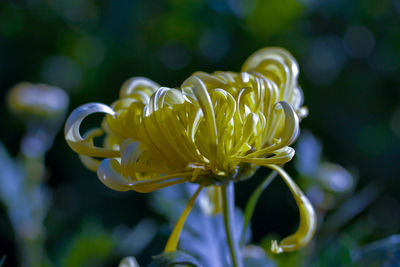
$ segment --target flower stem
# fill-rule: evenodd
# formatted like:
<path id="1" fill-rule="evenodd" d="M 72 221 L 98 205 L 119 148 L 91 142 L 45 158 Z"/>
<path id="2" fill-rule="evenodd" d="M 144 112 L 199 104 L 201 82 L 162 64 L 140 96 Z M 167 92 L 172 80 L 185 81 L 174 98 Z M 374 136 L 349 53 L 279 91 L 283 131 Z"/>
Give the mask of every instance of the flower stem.
<path id="1" fill-rule="evenodd" d="M 176 251 L 181 231 L 182 231 L 185 222 L 194 204 L 197 197 L 201 191 L 204 187 L 204 185 L 200 185 L 194 194 L 193 194 L 188 203 L 177 222 L 167 242 L 164 252 L 172 252 Z"/>
<path id="2" fill-rule="evenodd" d="M 242 262 L 240 256 L 240 254 L 237 237 L 235 232 L 234 209 L 234 188 L 233 181 L 227 185 L 222 187 L 222 201 L 224 221 L 225 229 L 227 240 L 231 255 L 232 261 L 232 267 L 242 267 Z"/>
<path id="3" fill-rule="evenodd" d="M 274 170 L 254 191 L 249 199 L 249 200 L 245 208 L 244 216 L 244 220 L 243 227 L 241 233 L 240 243 L 240 247 L 244 247 L 246 233 L 249 223 L 254 212 L 254 210 L 259 198 L 264 190 L 266 189 L 276 176 L 277 174 Z"/>

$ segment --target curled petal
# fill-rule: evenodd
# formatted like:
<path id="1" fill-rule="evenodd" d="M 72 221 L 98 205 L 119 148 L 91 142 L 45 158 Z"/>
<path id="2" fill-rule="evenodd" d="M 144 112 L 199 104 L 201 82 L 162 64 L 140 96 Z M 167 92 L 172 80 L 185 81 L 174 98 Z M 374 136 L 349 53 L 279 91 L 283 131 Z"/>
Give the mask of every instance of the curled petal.
<path id="1" fill-rule="evenodd" d="M 227 123 L 232 119 L 234 114 L 236 111 L 236 102 L 233 96 L 228 92 L 220 88 L 216 88 L 211 91 L 210 94 L 215 109 L 217 120 L 217 124 L 221 125 L 225 125 Z M 219 129 L 218 126 L 217 129 Z"/>
<path id="2" fill-rule="evenodd" d="M 273 152 L 274 155 L 270 157 L 266 158 L 256 158 L 240 157 L 236 157 L 232 158 L 232 162 L 244 162 L 251 163 L 256 165 L 275 164 L 283 164 L 288 162 L 293 158 L 295 154 L 295 150 L 293 148 L 289 147 L 285 147 Z"/>
<path id="3" fill-rule="evenodd" d="M 288 100 L 293 93 L 293 91 L 296 87 L 297 79 L 299 72 L 298 64 L 294 57 L 286 50 L 281 48 L 275 47 L 265 48 L 257 51 L 248 58 L 243 65 L 242 71 L 249 71 L 253 70 L 257 71 L 261 71 L 262 75 L 264 72 L 262 68 L 268 66 L 269 72 L 270 74 L 274 73 L 273 69 L 279 72 L 278 69 L 282 72 L 277 76 L 281 76 L 282 81 L 284 84 L 282 95 L 280 100 Z"/>
<path id="4" fill-rule="evenodd" d="M 281 101 L 276 104 L 276 108 L 283 108 L 285 116 L 285 123 L 283 127 L 283 131 L 279 139 L 270 146 L 259 150 L 249 154 L 245 157 L 255 157 L 266 154 L 271 152 L 282 148 L 288 146 L 294 142 L 298 136 L 300 132 L 299 119 L 296 113 L 290 104 L 284 101 Z"/>
<path id="5" fill-rule="evenodd" d="M 98 177 L 103 184 L 112 189 L 118 191 L 127 191 L 133 188 L 133 182 L 126 178 L 122 176 L 122 171 L 121 166 L 116 159 L 106 159 L 102 161 L 97 170 Z"/>
<path id="6" fill-rule="evenodd" d="M 146 193 L 173 185 L 182 183 L 188 181 L 187 177 L 192 176 L 192 172 L 177 173 L 175 174 L 157 177 L 158 178 L 151 178 L 144 180 L 139 180 L 135 177 L 125 177 L 122 173 L 122 168 L 119 162 L 115 159 L 106 159 L 102 161 L 97 170 L 97 174 L 100 181 L 108 187 L 114 190 L 119 191 L 123 191 L 134 190 L 141 193 Z"/>
<path id="7" fill-rule="evenodd" d="M 92 157 L 83 155 L 79 155 L 79 157 L 84 166 L 90 170 L 96 172 L 99 165 L 100 165 L 101 161 Z M 87 141 L 91 143 L 93 146 L 93 138 L 99 136 L 103 135 L 104 131 L 98 128 L 95 128 L 86 132 L 83 138 Z"/>
<path id="8" fill-rule="evenodd" d="M 139 143 L 135 142 L 131 139 L 126 139 L 121 145 L 121 158 L 122 174 L 127 177 L 129 176 L 133 179 L 134 179 L 136 170 L 135 166 L 142 151 L 139 148 Z"/>
<path id="9" fill-rule="evenodd" d="M 299 124 L 299 120 L 297 115 L 295 111 L 291 105 L 287 102 L 285 101 L 281 101 L 276 104 L 276 108 L 278 108 L 282 107 L 284 111 L 285 117 L 285 124 L 281 139 L 280 145 L 283 147 L 284 146 L 290 145 L 296 140 L 298 136 L 300 131 Z"/>
<path id="10" fill-rule="evenodd" d="M 316 229 L 317 223 L 317 218 L 314 210 L 309 200 L 308 199 L 297 185 L 283 169 L 276 165 L 264 165 L 276 171 L 283 179 L 289 188 L 296 202 L 299 209 L 300 219 L 298 230 L 293 234 L 285 238 L 278 244 L 276 240 L 272 242 L 271 251 L 278 254 L 279 253 L 293 251 L 297 250 L 305 246 L 310 242 L 314 235 Z"/>
<path id="11" fill-rule="evenodd" d="M 179 104 L 183 104 L 184 102 L 184 98 L 181 91 L 180 91 L 176 89 L 165 87 L 161 87 L 152 95 L 152 99 L 149 103 L 148 114 L 145 115 L 148 116 L 152 113 L 164 107 L 165 104 L 169 106 L 173 106 Z"/>
<path id="12" fill-rule="evenodd" d="M 96 172 L 98 167 L 101 163 L 101 161 L 96 159 L 95 158 L 83 155 L 79 155 L 79 158 L 83 165 L 89 170 Z"/>
<path id="13" fill-rule="evenodd" d="M 242 67 L 242 71 L 247 71 L 255 69 L 264 61 L 273 59 L 280 62 L 285 63 L 292 69 L 295 74 L 298 74 L 298 68 L 297 63 L 295 59 L 291 54 L 291 53 L 286 50 L 282 48 L 276 47 L 267 47 L 269 48 L 264 48 L 257 51 L 250 56 L 245 62 Z"/>
<path id="14" fill-rule="evenodd" d="M 64 132 L 66 140 L 71 149 L 80 154 L 88 156 L 101 157 L 118 157 L 120 152 L 115 150 L 99 147 L 95 147 L 92 142 L 84 139 L 80 134 L 79 129 L 83 119 L 90 115 L 94 113 L 100 112 L 105 113 L 110 115 L 114 115 L 115 113 L 109 106 L 99 103 L 89 103 L 79 107 L 73 111 L 67 119 Z"/>
<path id="15" fill-rule="evenodd" d="M 151 80 L 143 77 L 133 77 L 126 81 L 122 86 L 120 90 L 120 98 L 124 98 L 134 93 L 143 92 L 145 93 L 143 100 L 148 100 L 142 102 L 147 103 L 152 93 L 156 91 L 160 86 L 158 84 Z"/>
<path id="16" fill-rule="evenodd" d="M 200 72 L 196 72 L 192 75 L 197 77 L 200 79 L 205 83 L 209 84 L 215 87 L 222 87 L 226 84 L 223 81 L 214 76 L 204 72 L 198 71 Z"/>
<path id="17" fill-rule="evenodd" d="M 246 88 L 241 89 L 237 96 L 238 110 L 238 114 L 240 118 L 240 119 L 242 122 L 248 113 L 248 111 L 246 111 L 246 98 L 250 98 L 247 96 L 251 95 L 252 91 L 252 88 L 248 87 L 244 87 Z"/>
<path id="18" fill-rule="evenodd" d="M 257 134 L 256 129 L 257 131 L 257 125 L 259 121 L 259 119 L 258 115 L 254 113 L 251 113 L 246 116 L 242 131 L 240 134 L 239 141 L 234 148 L 231 153 L 235 153 L 236 154 L 239 152 L 243 152 L 242 150 L 248 151 L 248 148 L 246 148 L 250 145 L 248 144 L 249 140 Z M 242 148 L 244 147 L 245 149 Z"/>
<path id="19" fill-rule="evenodd" d="M 211 100 L 210 96 L 204 83 L 196 76 L 192 76 L 183 82 L 182 87 L 192 87 L 193 92 L 196 97 L 203 112 L 205 120 L 208 125 L 209 130 L 210 134 L 210 149 L 211 153 L 210 157 L 210 161 L 212 169 L 215 169 L 215 164 L 217 148 L 218 141 L 217 138 L 217 127 L 214 110 Z"/>

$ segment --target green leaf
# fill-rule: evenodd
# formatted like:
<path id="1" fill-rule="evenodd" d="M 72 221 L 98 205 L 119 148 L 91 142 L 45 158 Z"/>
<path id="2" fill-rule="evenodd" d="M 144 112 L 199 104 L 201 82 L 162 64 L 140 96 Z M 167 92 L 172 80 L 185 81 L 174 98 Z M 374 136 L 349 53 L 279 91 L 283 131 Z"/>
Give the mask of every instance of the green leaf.
<path id="1" fill-rule="evenodd" d="M 151 264 L 147 267 L 156 267 L 177 266 L 184 266 L 201 267 L 202 265 L 195 258 L 184 252 L 180 251 L 177 251 L 173 252 L 169 252 L 165 253 L 155 256 L 153 256 L 153 260 Z"/>

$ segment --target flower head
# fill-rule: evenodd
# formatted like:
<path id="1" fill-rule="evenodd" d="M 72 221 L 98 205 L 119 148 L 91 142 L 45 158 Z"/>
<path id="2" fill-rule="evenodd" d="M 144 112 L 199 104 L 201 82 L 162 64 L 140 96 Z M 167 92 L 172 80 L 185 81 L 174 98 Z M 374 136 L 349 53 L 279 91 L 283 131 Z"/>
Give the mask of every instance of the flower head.
<path id="1" fill-rule="evenodd" d="M 290 147 L 299 134 L 299 120 L 307 114 L 306 108 L 302 107 L 303 98 L 302 92 L 297 83 L 298 69 L 297 63 L 290 53 L 280 48 L 266 48 L 256 52 L 246 60 L 240 73 L 219 71 L 212 73 L 197 72 L 184 81 L 179 88 L 162 87 L 150 80 L 141 77 L 131 78 L 123 84 L 120 93 L 120 98 L 109 107 L 103 104 L 95 103 L 86 104 L 76 109 L 68 118 L 65 128 L 65 137 L 70 147 L 80 155 L 82 161 L 89 169 L 96 170 L 99 178 L 106 186 L 118 191 L 134 190 L 140 192 L 148 192 L 168 186 L 185 182 L 199 183 L 203 186 L 214 185 L 221 185 L 246 178 L 254 172 L 257 166 L 266 166 L 272 169 L 291 160 L 294 155 L 294 149 Z M 79 132 L 80 124 L 85 117 L 96 112 L 102 112 L 107 114 L 101 128 L 91 130 L 82 137 Z M 92 139 L 105 133 L 104 147 L 95 147 Z M 292 193 L 303 196 L 298 188 Z M 289 176 L 288 186 L 292 188 Z"/>
<path id="2" fill-rule="evenodd" d="M 299 132 L 299 115 L 303 117 L 302 94 L 297 84 L 298 67 L 292 56 L 284 50 L 275 48 L 261 50 L 249 58 L 245 63 L 241 73 L 227 72 L 216 72 L 212 74 L 197 72 L 183 82 L 180 88 L 161 87 L 156 83 L 145 78 L 133 78 L 124 83 L 120 92 L 120 99 L 113 103 L 111 107 L 96 103 L 84 105 L 73 112 L 67 122 L 65 130 L 66 138 L 72 149 L 83 156 L 107 158 L 100 163 L 91 158 L 91 168 L 96 169 L 102 182 L 116 190 L 152 191 L 166 185 L 188 181 L 201 183 L 216 184 L 229 180 L 242 179 L 244 174 L 252 173 L 257 165 L 286 163 L 294 156 L 294 150 L 288 146 L 295 140 Z M 102 129 L 91 130 L 83 139 L 79 133 L 79 125 L 83 118 L 94 112 L 102 112 L 107 113 Z M 103 148 L 93 147 L 92 138 L 103 132 L 107 133 Z"/>

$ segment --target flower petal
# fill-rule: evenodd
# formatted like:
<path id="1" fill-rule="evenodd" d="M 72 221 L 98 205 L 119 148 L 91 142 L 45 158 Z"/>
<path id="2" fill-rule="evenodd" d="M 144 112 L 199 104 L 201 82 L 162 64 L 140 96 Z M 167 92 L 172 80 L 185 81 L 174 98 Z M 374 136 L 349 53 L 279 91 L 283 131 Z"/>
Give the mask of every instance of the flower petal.
<path id="1" fill-rule="evenodd" d="M 121 160 L 122 174 L 126 177 L 130 176 L 131 179 L 135 179 L 136 165 L 136 163 L 142 151 L 140 150 L 138 142 L 135 142 L 131 139 L 126 139 L 121 145 Z"/>
<path id="2" fill-rule="evenodd" d="M 199 185 L 199 186 L 188 202 L 187 205 L 182 213 L 175 226 L 167 242 L 164 252 L 171 252 L 176 251 L 178 245 L 180 234 L 182 230 L 186 220 L 191 210 L 195 203 L 195 201 L 202 189 L 203 189 L 204 185 Z"/>
<path id="3" fill-rule="evenodd" d="M 178 173 L 164 176 L 160 176 L 156 178 L 151 178 L 144 180 L 137 180 L 136 177 L 125 177 L 122 172 L 122 168 L 119 162 L 115 159 L 106 159 L 102 161 L 97 170 L 97 174 L 100 181 L 108 187 L 114 190 L 119 191 L 123 191 L 134 190 L 141 193 L 146 193 L 173 185 L 182 183 L 188 181 L 191 176 L 193 172 Z"/>
<path id="4" fill-rule="evenodd" d="M 283 108 L 285 116 L 285 121 L 282 127 L 283 131 L 280 135 L 280 139 L 278 140 L 270 146 L 256 151 L 247 155 L 246 157 L 255 157 L 263 155 L 282 148 L 291 144 L 295 141 L 298 136 L 300 132 L 299 119 L 296 113 L 290 104 L 284 101 L 276 103 L 276 108 Z"/>
<path id="5" fill-rule="evenodd" d="M 283 85 L 280 100 L 289 101 L 292 95 L 297 83 L 297 77 L 299 73 L 299 70 L 297 62 L 290 52 L 284 49 L 276 47 L 272 47 L 268 48 L 265 48 L 257 51 L 248 58 L 243 65 L 242 71 L 249 71 L 253 70 L 259 72 L 264 75 L 271 73 L 272 74 L 277 74 L 280 78 Z"/>
<path id="6" fill-rule="evenodd" d="M 126 178 L 121 175 L 122 171 L 121 166 L 116 159 L 106 159 L 102 161 L 97 170 L 98 177 L 103 184 L 112 189 L 118 191 L 127 191 L 133 188 L 133 182 Z"/>
<path id="7" fill-rule="evenodd" d="M 89 156 L 81 155 L 79 155 L 79 158 L 83 165 L 89 170 L 96 172 L 98 167 L 101 163 L 101 161 Z"/>
<path id="8" fill-rule="evenodd" d="M 298 136 L 300 131 L 299 124 L 299 120 L 297 115 L 295 111 L 291 105 L 288 102 L 284 101 L 279 101 L 275 106 L 276 109 L 283 108 L 285 116 L 285 123 L 283 129 L 283 133 L 279 136 L 281 136 L 281 140 L 280 145 L 281 147 L 285 146 L 290 145 L 295 141 Z"/>
<path id="9" fill-rule="evenodd" d="M 158 178 L 154 178 L 146 180 L 142 180 L 134 181 L 132 184 L 135 191 L 143 193 L 147 193 L 150 192 L 163 188 L 173 185 L 183 183 L 188 181 L 193 174 L 193 170 L 189 172 L 180 173 L 170 174 L 172 175 L 159 176 Z"/>
<path id="10" fill-rule="evenodd" d="M 79 154 L 79 157 L 84 166 L 88 169 L 95 172 L 97 171 L 97 169 L 101 162 L 101 160 L 96 159 L 92 157 Z M 89 142 L 93 145 L 93 138 L 96 137 L 100 136 L 104 134 L 103 130 L 99 128 L 95 128 L 91 130 L 90 130 L 84 134 L 84 135 L 83 139 Z"/>
<path id="11" fill-rule="evenodd" d="M 215 169 L 216 158 L 217 146 L 218 142 L 217 135 L 217 125 L 216 125 L 214 109 L 212 104 L 210 96 L 204 83 L 199 78 L 195 76 L 191 76 L 183 82 L 182 87 L 191 87 L 195 95 L 204 114 L 205 120 L 208 125 L 209 131 L 210 137 L 209 135 L 210 145 L 210 154 L 211 152 L 210 158 L 211 168 Z"/>
<path id="12" fill-rule="evenodd" d="M 278 254 L 279 253 L 293 251 L 297 250 L 305 246 L 310 242 L 313 237 L 316 230 L 317 222 L 317 218 L 314 210 L 310 202 L 298 186 L 282 168 L 276 165 L 265 165 L 265 166 L 274 170 L 281 176 L 289 188 L 292 194 L 296 201 L 297 205 L 299 209 L 300 217 L 300 221 L 298 229 L 295 233 L 285 238 L 278 244 L 276 240 L 272 242 L 271 251 Z"/>
<path id="13" fill-rule="evenodd" d="M 273 152 L 272 152 L 274 155 L 270 157 L 266 158 L 257 158 L 239 157 L 235 157 L 230 160 L 233 162 L 244 162 L 251 163 L 256 165 L 275 164 L 283 164 L 288 162 L 293 158 L 295 154 L 295 150 L 293 148 L 289 147 L 285 147 L 280 149 Z"/>
<path id="14" fill-rule="evenodd" d="M 101 157 L 119 157 L 119 151 L 114 150 L 100 147 L 95 147 L 92 143 L 87 140 L 83 139 L 79 131 L 80 125 L 84 118 L 94 113 L 100 112 L 112 115 L 116 114 L 109 106 L 99 103 L 89 103 L 79 107 L 73 111 L 67 119 L 64 132 L 66 140 L 71 149 L 80 154 L 88 156 Z"/>
<path id="15" fill-rule="evenodd" d="M 152 93 L 156 91 L 160 86 L 158 84 L 151 80 L 147 78 L 143 77 L 135 77 L 128 79 L 122 86 L 120 90 L 120 98 L 124 98 L 134 93 L 138 93 L 142 95 L 144 97 L 143 99 L 143 103 L 147 103 Z M 143 92 L 146 94 L 144 95 L 138 92 Z"/>

